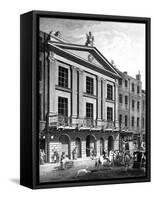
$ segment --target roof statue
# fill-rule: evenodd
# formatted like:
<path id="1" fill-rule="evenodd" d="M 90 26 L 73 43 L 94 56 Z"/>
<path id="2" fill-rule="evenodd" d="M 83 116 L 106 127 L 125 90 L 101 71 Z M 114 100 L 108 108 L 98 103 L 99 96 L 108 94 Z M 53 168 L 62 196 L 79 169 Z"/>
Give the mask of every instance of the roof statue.
<path id="1" fill-rule="evenodd" d="M 88 46 L 93 46 L 94 44 L 94 37 L 90 31 L 89 34 L 86 34 L 86 40 L 87 38 L 85 45 Z"/>
<path id="2" fill-rule="evenodd" d="M 60 31 L 56 31 L 54 34 L 55 36 L 61 38 L 62 36 L 61 32 Z"/>
<path id="3" fill-rule="evenodd" d="M 62 36 L 61 32 L 59 31 L 50 31 L 49 34 L 48 38 L 46 39 L 50 40 L 51 38 L 51 36 L 55 36 L 59 38 L 63 37 Z"/>

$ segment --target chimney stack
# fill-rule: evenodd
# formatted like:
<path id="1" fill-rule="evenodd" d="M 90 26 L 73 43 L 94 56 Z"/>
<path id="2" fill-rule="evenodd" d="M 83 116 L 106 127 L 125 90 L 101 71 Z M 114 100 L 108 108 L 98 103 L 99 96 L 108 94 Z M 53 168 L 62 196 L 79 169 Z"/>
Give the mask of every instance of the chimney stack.
<path id="1" fill-rule="evenodd" d="M 141 77 L 140 70 L 136 76 L 136 79 L 140 81 L 141 81 Z"/>

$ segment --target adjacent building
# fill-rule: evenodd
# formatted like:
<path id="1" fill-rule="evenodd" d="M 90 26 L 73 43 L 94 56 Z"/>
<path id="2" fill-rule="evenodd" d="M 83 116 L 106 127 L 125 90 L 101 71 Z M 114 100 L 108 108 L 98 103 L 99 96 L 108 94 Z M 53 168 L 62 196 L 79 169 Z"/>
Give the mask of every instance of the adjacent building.
<path id="1" fill-rule="evenodd" d="M 142 90 L 142 105 L 141 120 L 141 146 L 144 150 L 146 146 L 146 134 L 145 130 L 146 126 L 145 128 L 146 122 L 146 118 L 145 120 L 146 114 L 145 116 L 146 111 L 145 113 L 146 109 L 146 101 L 145 94 L 146 96 L 145 91 L 146 90 Z"/>
<path id="2" fill-rule="evenodd" d="M 123 73 L 119 71 L 120 75 L 121 75 L 121 79 L 119 79 L 119 105 L 118 110 L 119 116 L 120 136 L 120 148 L 126 150 L 133 151 L 139 149 L 141 144 L 142 136 L 143 122 L 145 119 L 145 112 L 143 112 L 143 103 L 145 108 L 145 96 L 143 95 L 142 88 L 141 76 L 140 73 L 136 75 L 136 78 L 129 76 L 127 72 Z"/>
<path id="3" fill-rule="evenodd" d="M 52 156 L 55 149 L 60 156 L 64 152 L 70 158 L 72 158 L 74 149 L 76 150 L 77 158 L 82 158 L 89 157 L 92 149 L 96 155 L 103 154 L 103 150 L 107 153 L 111 150 L 119 150 L 119 115 L 118 111 L 119 101 L 119 90 L 118 79 L 121 77 L 117 71 L 112 65 L 93 45 L 93 38 L 90 32 L 84 45 L 72 44 L 64 41 L 59 31 L 48 34 L 40 32 L 39 70 L 39 103 L 40 107 L 39 118 L 39 125 L 40 149 L 44 150 L 46 154 L 46 162 L 52 162 Z M 127 122 L 128 127 L 130 122 L 128 117 Z M 127 105 L 129 108 L 129 104 L 127 101 Z M 125 98 L 123 95 L 123 101 Z"/>

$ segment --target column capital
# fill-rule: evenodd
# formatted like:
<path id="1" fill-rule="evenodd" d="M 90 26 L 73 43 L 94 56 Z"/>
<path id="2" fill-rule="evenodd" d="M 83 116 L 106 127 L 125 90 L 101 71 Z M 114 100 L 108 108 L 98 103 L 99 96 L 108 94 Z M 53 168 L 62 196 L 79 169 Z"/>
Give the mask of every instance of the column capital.
<path id="1" fill-rule="evenodd" d="M 49 50 L 48 59 L 50 62 L 54 62 L 55 61 L 54 52 L 50 51 Z"/>
<path id="2" fill-rule="evenodd" d="M 71 64 L 71 69 L 74 70 L 78 71 L 77 70 L 77 67 L 72 65 Z"/>
<path id="3" fill-rule="evenodd" d="M 106 84 L 107 80 L 105 79 L 103 79 L 103 83 Z"/>
<path id="4" fill-rule="evenodd" d="M 99 76 L 97 76 L 97 79 L 99 82 L 104 80 L 103 79 L 103 78 Z"/>
<path id="5" fill-rule="evenodd" d="M 80 74 L 83 73 L 83 70 L 77 67 L 77 70 Z"/>

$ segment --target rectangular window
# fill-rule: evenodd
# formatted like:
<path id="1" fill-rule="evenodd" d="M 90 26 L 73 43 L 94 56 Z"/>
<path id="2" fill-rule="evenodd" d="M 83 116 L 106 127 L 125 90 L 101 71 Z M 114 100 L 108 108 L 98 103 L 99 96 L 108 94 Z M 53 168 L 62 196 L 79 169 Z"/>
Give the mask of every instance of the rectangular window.
<path id="1" fill-rule="evenodd" d="M 134 83 L 132 83 L 132 92 L 134 92 Z"/>
<path id="2" fill-rule="evenodd" d="M 86 118 L 91 119 L 93 119 L 93 104 L 91 103 L 86 103 Z"/>
<path id="3" fill-rule="evenodd" d="M 68 88 L 68 69 L 63 67 L 59 66 L 59 86 L 63 87 Z"/>
<path id="4" fill-rule="evenodd" d="M 58 114 L 64 116 L 68 116 L 68 99 L 67 98 L 59 97 L 58 98 Z"/>
<path id="5" fill-rule="evenodd" d="M 121 127 L 122 124 L 122 115 L 120 113 L 119 118 L 119 123 Z"/>
<path id="6" fill-rule="evenodd" d="M 140 107 L 140 102 L 137 102 L 137 110 L 139 113 Z"/>
<path id="7" fill-rule="evenodd" d="M 128 103 L 128 96 L 125 96 L 125 105 L 129 104 Z"/>
<path id="8" fill-rule="evenodd" d="M 119 94 L 119 103 L 122 103 L 122 94 Z"/>
<path id="9" fill-rule="evenodd" d="M 107 99 L 109 100 L 113 100 L 113 89 L 112 85 L 108 84 L 107 85 Z"/>
<path id="10" fill-rule="evenodd" d="M 144 112 L 145 106 L 145 101 L 143 99 L 142 104 L 142 108 Z"/>
<path id="11" fill-rule="evenodd" d="M 132 101 L 132 109 L 134 110 L 135 105 L 135 101 L 133 99 Z"/>
<path id="12" fill-rule="evenodd" d="M 140 92 L 140 88 L 141 87 L 137 86 L 137 94 L 141 93 Z"/>
<path id="13" fill-rule="evenodd" d="M 128 82 L 129 81 L 125 80 L 125 87 L 128 87 Z"/>
<path id="14" fill-rule="evenodd" d="M 127 125 L 128 119 L 127 114 L 125 117 L 125 127 L 127 127 L 128 123 Z"/>
<path id="15" fill-rule="evenodd" d="M 113 109 L 111 107 L 107 107 L 107 121 L 113 121 Z"/>
<path id="16" fill-rule="evenodd" d="M 142 118 L 142 128 L 144 128 L 144 118 Z"/>
<path id="17" fill-rule="evenodd" d="M 132 127 L 134 127 L 134 115 L 132 118 Z"/>
<path id="18" fill-rule="evenodd" d="M 137 127 L 139 127 L 139 120 L 140 120 L 138 116 L 137 121 Z"/>
<path id="19" fill-rule="evenodd" d="M 94 89 L 93 85 L 94 83 L 93 82 L 93 78 L 87 77 L 86 78 L 86 93 L 93 95 L 93 87 Z"/>
<path id="20" fill-rule="evenodd" d="M 122 86 L 122 79 L 119 79 L 119 85 Z"/>

